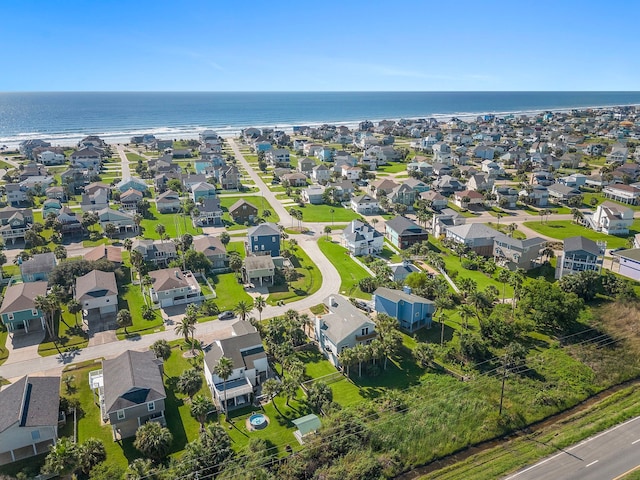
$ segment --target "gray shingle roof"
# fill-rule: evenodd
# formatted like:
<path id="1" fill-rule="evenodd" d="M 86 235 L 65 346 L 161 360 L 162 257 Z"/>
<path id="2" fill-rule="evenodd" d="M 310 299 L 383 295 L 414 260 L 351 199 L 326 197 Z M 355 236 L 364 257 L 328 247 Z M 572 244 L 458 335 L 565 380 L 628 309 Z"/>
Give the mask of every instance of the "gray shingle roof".
<path id="1" fill-rule="evenodd" d="M 415 303 L 428 303 L 430 304 L 435 303 L 430 300 L 420 296 L 414 294 L 410 294 L 401 290 L 390 289 L 385 287 L 379 287 L 375 290 L 374 295 L 388 299 L 397 302 L 401 300 L 412 304 Z"/>
<path id="2" fill-rule="evenodd" d="M 565 238 L 563 242 L 563 248 L 564 252 L 569 252 L 582 250 L 596 256 L 600 255 L 600 248 L 596 242 L 590 239 L 580 236 Z"/>
<path id="3" fill-rule="evenodd" d="M 336 294 L 325 298 L 324 302 L 329 309 L 330 313 L 322 316 L 322 322 L 327 327 L 324 333 L 333 343 L 337 345 L 354 332 L 360 328 L 363 323 L 372 323 L 371 319 L 353 305 L 346 298 Z"/>
<path id="4" fill-rule="evenodd" d="M 47 281 L 37 281 L 35 282 L 22 283 L 9 286 L 6 288 L 4 299 L 0 308 L 0 313 L 5 313 L 16 312 L 35 308 L 34 305 L 34 300 L 38 295 L 46 296 L 47 286 Z"/>
<path id="5" fill-rule="evenodd" d="M 91 299 L 96 298 L 91 294 L 92 292 L 100 294 L 98 296 L 118 295 L 118 291 L 115 274 L 114 272 L 105 272 L 97 270 L 93 270 L 85 275 L 77 278 L 75 286 L 76 290 L 75 297 L 77 300 L 82 302 L 87 295 Z"/>
<path id="6" fill-rule="evenodd" d="M 422 233 L 423 229 L 415 223 L 405 217 L 398 215 L 392 219 L 388 220 L 385 225 L 387 227 L 400 234 L 404 233 L 407 230 L 418 230 Z"/>
<path id="7" fill-rule="evenodd" d="M 23 377 L 14 383 L 0 390 L 0 433 L 17 423 L 22 427 L 49 426 L 57 426 L 59 411 L 59 403 L 60 377 Z"/>
<path id="8" fill-rule="evenodd" d="M 222 339 L 212 345 L 211 350 L 206 354 L 204 359 L 210 371 L 215 367 L 222 356 L 232 360 L 234 369 L 243 367 L 248 368 L 253 368 L 253 360 L 260 358 L 266 358 L 260 335 L 254 330 L 254 331 Z"/>
<path id="9" fill-rule="evenodd" d="M 128 350 L 117 357 L 109 360 L 103 360 L 104 399 L 106 411 L 109 413 L 136 405 L 167 398 L 160 367 L 162 362 L 156 359 L 152 351 L 139 352 Z"/>
<path id="10" fill-rule="evenodd" d="M 20 269 L 22 274 L 28 274 L 46 272 L 50 272 L 56 266 L 56 258 L 53 252 L 47 252 L 45 253 L 37 254 L 22 263 Z"/>

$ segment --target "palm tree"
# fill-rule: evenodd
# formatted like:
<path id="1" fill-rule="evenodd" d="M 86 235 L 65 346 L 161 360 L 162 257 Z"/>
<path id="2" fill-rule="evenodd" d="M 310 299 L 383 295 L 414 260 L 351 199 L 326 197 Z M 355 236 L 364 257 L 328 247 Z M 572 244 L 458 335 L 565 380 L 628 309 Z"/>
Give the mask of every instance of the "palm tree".
<path id="1" fill-rule="evenodd" d="M 88 475 L 93 467 L 105 461 L 107 456 L 104 444 L 101 439 L 89 438 L 77 447 L 78 465 L 79 469 L 84 475 Z"/>
<path id="2" fill-rule="evenodd" d="M 174 330 L 179 335 L 184 336 L 185 344 L 189 344 L 189 337 L 193 335 L 195 331 L 195 326 L 192 321 L 189 317 L 185 315 L 180 322 L 176 326 Z"/>
<path id="3" fill-rule="evenodd" d="M 161 359 L 165 361 L 170 357 L 171 353 L 171 347 L 167 340 L 161 339 L 154 342 L 149 348 L 153 351 L 156 358 Z"/>
<path id="4" fill-rule="evenodd" d="M 193 418 L 194 418 L 200 423 L 200 427 L 201 431 L 203 430 L 207 415 L 215 409 L 213 402 L 206 396 L 202 395 L 198 395 L 192 399 L 191 404 L 190 412 Z"/>
<path id="5" fill-rule="evenodd" d="M 242 300 L 238 302 L 234 308 L 234 313 L 235 313 L 241 317 L 242 321 L 246 321 L 246 319 L 247 315 L 251 312 L 252 308 L 252 306 L 247 302 L 243 300 Z"/>
<path id="6" fill-rule="evenodd" d="M 334 215 L 335 211 L 332 207 L 330 210 L 331 218 L 332 226 L 334 223 Z"/>
<path id="7" fill-rule="evenodd" d="M 186 370 L 181 373 L 178 379 L 176 387 L 182 393 L 186 395 L 191 399 L 201 389 L 203 381 L 202 377 L 199 372 L 196 368 L 192 368 Z"/>
<path id="8" fill-rule="evenodd" d="M 300 314 L 299 317 L 299 322 L 302 326 L 306 334 L 310 337 L 309 332 L 309 328 L 313 323 L 313 322 L 309 315 L 305 313 L 306 314 Z"/>
<path id="9" fill-rule="evenodd" d="M 504 303 L 505 299 L 506 288 L 506 284 L 509 283 L 511 277 L 511 273 L 507 270 L 503 269 L 499 272 L 498 277 L 498 281 L 502 283 L 503 284 L 503 288 L 502 303 Z"/>
<path id="10" fill-rule="evenodd" d="M 78 461 L 78 446 L 67 437 L 60 438 L 52 447 L 46 458 L 42 471 L 44 473 L 55 473 L 60 475 L 64 475 L 71 472 L 76 468 Z"/>
<path id="11" fill-rule="evenodd" d="M 158 223 L 155 227 L 155 231 L 159 236 L 162 240 L 164 236 L 166 231 L 166 227 L 161 223 Z"/>
<path id="12" fill-rule="evenodd" d="M 131 252 L 133 242 L 132 241 L 130 238 L 126 238 L 123 242 L 123 245 L 126 251 Z"/>
<path id="13" fill-rule="evenodd" d="M 264 309 L 266 305 L 266 301 L 264 297 L 260 296 L 259 296 L 254 299 L 254 305 L 255 309 L 259 312 L 259 319 L 261 323 L 262 317 L 261 319 L 263 309 Z"/>
<path id="14" fill-rule="evenodd" d="M 34 305 L 36 309 L 41 311 L 45 313 L 45 324 L 49 337 L 54 340 L 56 339 L 55 329 L 54 322 L 54 315 L 56 310 L 56 306 L 52 298 L 49 293 L 49 295 L 39 295 L 35 297 L 34 301 Z"/>
<path id="15" fill-rule="evenodd" d="M 69 313 L 75 316 L 76 323 L 76 327 L 78 324 L 78 319 L 77 314 L 82 311 L 82 305 L 76 300 L 72 298 L 68 303 L 67 301 L 67 309 Z"/>
<path id="16" fill-rule="evenodd" d="M 150 421 L 138 428 L 133 446 L 146 456 L 155 461 L 159 461 L 165 458 L 169 452 L 174 438 L 168 428 L 164 427 L 159 422 Z"/>
<path id="17" fill-rule="evenodd" d="M 460 316 L 463 321 L 463 328 L 468 329 L 468 319 L 474 315 L 474 311 L 472 309 L 470 305 L 464 304 L 462 304 L 458 306 L 457 310 Z"/>
<path id="18" fill-rule="evenodd" d="M 323 230 L 326 235 L 327 240 L 329 238 L 329 234 L 333 231 L 332 230 L 331 226 L 327 225 L 326 225 Z"/>
<path id="19" fill-rule="evenodd" d="M 274 379 L 267 379 L 262 385 L 262 392 L 266 397 L 270 401 L 274 399 L 281 391 L 281 383 Z M 274 400 L 274 407 L 279 411 L 276 403 Z"/>
<path id="20" fill-rule="evenodd" d="M 130 311 L 127 309 L 123 309 L 118 311 L 116 319 L 117 323 L 120 328 L 124 328 L 125 335 L 128 335 L 127 328 L 129 326 L 132 324 L 132 317 Z"/>
<path id="21" fill-rule="evenodd" d="M 346 376 L 349 377 L 350 367 L 356 361 L 355 356 L 353 348 L 346 348 L 340 352 L 339 359 L 343 367 L 343 372 L 346 366 Z"/>
<path id="22" fill-rule="evenodd" d="M 130 254 L 130 261 L 133 268 L 137 271 L 140 282 L 141 291 L 143 291 L 143 287 L 142 283 L 141 274 L 142 268 L 144 264 L 144 258 L 141 252 L 136 250 L 132 250 Z"/>
<path id="23" fill-rule="evenodd" d="M 155 473 L 156 471 L 153 464 L 150 459 L 141 458 L 137 458 L 130 463 L 125 473 L 124 479 L 129 480 L 157 480 Z"/>
<path id="24" fill-rule="evenodd" d="M 226 389 L 226 382 L 228 378 L 232 375 L 233 371 L 233 361 L 229 358 L 222 356 L 214 368 L 212 373 L 213 373 L 223 380 L 224 400 L 223 410 L 225 411 L 225 415 L 228 420 L 227 392 Z"/>
<path id="25" fill-rule="evenodd" d="M 516 223 L 512 223 L 507 226 L 507 230 L 510 237 L 514 237 L 513 236 L 514 233 L 517 229 L 518 228 Z"/>

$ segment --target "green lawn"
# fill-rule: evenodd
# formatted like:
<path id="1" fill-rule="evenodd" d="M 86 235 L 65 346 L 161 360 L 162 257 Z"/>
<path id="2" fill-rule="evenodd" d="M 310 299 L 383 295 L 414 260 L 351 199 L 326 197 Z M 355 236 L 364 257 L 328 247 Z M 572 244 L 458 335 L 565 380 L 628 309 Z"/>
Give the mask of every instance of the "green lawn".
<path id="1" fill-rule="evenodd" d="M 497 269 L 493 276 L 490 277 L 478 270 L 468 270 L 462 267 L 461 262 L 458 256 L 452 253 L 441 256 L 445 263 L 447 273 L 452 277 L 454 284 L 458 282 L 460 278 L 470 278 L 475 281 L 478 285 L 479 290 L 483 290 L 490 285 L 496 286 L 502 295 L 503 289 L 503 284 L 497 281 L 497 276 L 500 269 Z M 509 298 L 513 295 L 513 288 L 507 284 L 505 292 L 506 297 Z"/>
<path id="2" fill-rule="evenodd" d="M 346 296 L 367 299 L 371 299 L 371 294 L 363 292 L 357 286 L 359 281 L 370 276 L 365 270 L 353 261 L 345 248 L 325 238 L 318 239 L 318 245 L 323 253 L 337 269 L 341 278 L 340 293 Z"/>
<path id="3" fill-rule="evenodd" d="M 227 246 L 227 253 L 236 252 L 238 253 L 240 257 L 244 259 L 246 255 L 245 246 L 245 242 L 243 241 L 231 241 Z"/>
<path id="4" fill-rule="evenodd" d="M 402 162 L 390 162 L 389 164 L 381 166 L 376 170 L 377 172 L 392 173 L 397 173 L 406 171 L 406 168 L 407 164 Z"/>
<path id="5" fill-rule="evenodd" d="M 217 297 L 215 301 L 220 311 L 231 310 L 242 300 L 252 304 L 253 300 L 249 294 L 244 289 L 242 283 L 238 283 L 235 273 L 227 273 L 223 274 L 219 274 L 209 278 L 209 282 L 213 285 L 216 292 Z"/>
<path id="6" fill-rule="evenodd" d="M 590 208 L 596 208 L 590 203 L 593 198 L 597 199 L 599 204 L 605 202 L 609 202 L 625 207 L 629 208 L 635 211 L 640 211 L 640 205 L 633 205 L 627 204 L 610 199 L 605 198 L 602 193 L 590 192 L 584 192 L 583 195 L 583 206 Z"/>
<path id="7" fill-rule="evenodd" d="M 284 285 L 269 288 L 269 296 L 267 300 L 269 304 L 273 305 L 279 301 L 283 301 L 287 303 L 298 300 L 314 293 L 319 289 L 322 283 L 322 276 L 320 271 L 300 246 L 295 248 L 294 253 L 290 259 L 296 271 L 300 277 L 294 281 Z"/>
<path id="8" fill-rule="evenodd" d="M 66 307 L 62 306 L 60 312 L 56 315 L 57 323 L 55 326 L 58 334 L 58 341 L 55 343 L 47 336 L 43 342 L 38 347 L 38 353 L 42 356 L 58 355 L 59 351 L 65 352 L 85 348 L 88 344 L 88 337 L 83 332 L 79 326 L 76 326 L 76 321 L 80 325 L 82 321 L 81 314 L 78 314 L 77 319 L 72 315 L 66 311 Z M 59 313 L 62 313 L 62 319 L 60 319 Z"/>
<path id="9" fill-rule="evenodd" d="M 185 233 L 189 233 L 193 235 L 197 235 L 201 234 L 201 229 L 193 226 L 191 219 L 183 215 L 170 213 L 168 214 L 162 214 L 157 211 L 155 204 L 151 203 L 149 211 L 149 217 L 142 220 L 141 225 L 143 229 L 143 237 L 149 239 L 160 239 L 160 236 L 156 233 L 155 229 L 158 224 L 164 225 L 166 234 L 171 238 L 176 238 Z"/>
<path id="10" fill-rule="evenodd" d="M 569 237 L 578 236 L 583 236 L 595 241 L 607 241 L 607 248 L 627 247 L 627 237 L 619 237 L 604 234 L 574 223 L 570 220 L 561 221 L 556 220 L 542 223 L 533 221 L 524 223 L 525 226 L 543 235 L 562 240 Z M 633 224 L 628 236 L 633 236 L 640 231 L 640 220 L 636 220 Z"/>
<path id="11" fill-rule="evenodd" d="M 492 222 L 488 222 L 486 225 L 507 235 L 509 234 L 508 227 L 509 223 L 507 219 L 507 222 L 500 223 L 500 224 Z M 526 235 L 522 232 L 515 230 L 512 235 L 513 238 L 522 240 L 526 239 Z"/>
<path id="12" fill-rule="evenodd" d="M 349 222 L 355 219 L 361 219 L 362 217 L 351 209 L 347 209 L 340 206 L 318 205 L 313 205 L 305 204 L 305 206 L 300 209 L 303 215 L 303 221 L 308 222 Z M 294 207 L 298 209 L 300 207 Z M 333 209 L 333 215 L 331 212 Z"/>

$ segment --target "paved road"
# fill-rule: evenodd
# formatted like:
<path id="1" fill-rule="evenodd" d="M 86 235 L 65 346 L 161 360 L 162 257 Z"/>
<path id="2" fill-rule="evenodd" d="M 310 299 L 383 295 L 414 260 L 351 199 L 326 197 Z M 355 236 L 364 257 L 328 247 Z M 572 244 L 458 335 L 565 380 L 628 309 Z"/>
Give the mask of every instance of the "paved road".
<path id="1" fill-rule="evenodd" d="M 630 420 L 564 450 L 534 465 L 524 469 L 506 478 L 505 480 L 573 480 L 612 480 L 617 479 L 634 468 L 640 466 L 640 417 L 636 417 Z"/>
<path id="2" fill-rule="evenodd" d="M 117 152 L 120 157 L 121 161 L 121 167 L 122 171 L 121 178 L 130 178 L 131 176 L 129 161 L 126 155 L 125 148 L 121 143 L 116 145 Z"/>

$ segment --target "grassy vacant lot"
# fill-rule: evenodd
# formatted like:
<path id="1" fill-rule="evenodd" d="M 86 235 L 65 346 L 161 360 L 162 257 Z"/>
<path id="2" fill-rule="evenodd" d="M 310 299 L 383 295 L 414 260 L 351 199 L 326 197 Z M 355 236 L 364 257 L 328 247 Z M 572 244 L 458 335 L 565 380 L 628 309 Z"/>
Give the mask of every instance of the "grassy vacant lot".
<path id="1" fill-rule="evenodd" d="M 401 162 L 390 162 L 389 164 L 385 165 L 383 165 L 377 169 L 378 172 L 391 173 L 397 173 L 406 171 L 406 165 L 408 164 Z"/>
<path id="2" fill-rule="evenodd" d="M 574 223 L 570 220 L 562 221 L 558 220 L 543 222 L 524 222 L 525 226 L 543 235 L 562 240 L 569 237 L 578 236 L 583 236 L 595 241 L 607 241 L 607 248 L 615 248 L 627 246 L 627 238 L 608 235 L 604 234 Z M 640 223 L 637 219 L 632 226 L 628 236 L 632 236 L 640 231 Z"/>
<path id="3" fill-rule="evenodd" d="M 209 281 L 216 291 L 217 297 L 215 301 L 220 311 L 231 310 L 242 300 L 252 304 L 253 300 L 250 296 L 244 289 L 242 283 L 238 283 L 235 273 L 226 273 L 224 274 L 220 274 L 209 277 Z"/>
<path id="4" fill-rule="evenodd" d="M 500 223 L 500 224 L 492 222 L 488 222 L 487 225 L 491 228 L 495 229 L 507 235 L 509 234 L 508 227 L 509 223 Z M 526 235 L 518 230 L 515 230 L 512 235 L 513 238 L 522 240 L 526 239 Z"/>
<path id="5" fill-rule="evenodd" d="M 141 226 L 144 230 L 143 234 L 144 238 L 151 239 L 160 239 L 160 237 L 155 231 L 155 227 L 159 224 L 165 225 L 165 233 L 171 238 L 176 238 L 185 233 L 189 233 L 193 235 L 201 234 L 201 229 L 193 226 L 191 219 L 187 216 L 172 213 L 166 214 L 158 213 L 155 204 L 152 203 L 149 210 L 149 217 L 142 220 Z"/>
<path id="6" fill-rule="evenodd" d="M 305 206 L 300 209 L 303 215 L 303 221 L 308 222 L 349 222 L 355 219 L 361 219 L 362 217 L 351 209 L 346 209 L 341 206 L 315 205 L 305 204 Z M 333 216 L 331 210 L 333 209 Z"/>
<path id="7" fill-rule="evenodd" d="M 358 287 L 358 283 L 361 279 L 371 276 L 365 270 L 352 260 L 347 250 L 338 244 L 324 238 L 318 239 L 318 245 L 323 253 L 337 269 L 341 278 L 340 293 L 348 297 L 356 297 L 366 299 L 370 299 L 371 295 L 361 291 Z"/>
<path id="8" fill-rule="evenodd" d="M 228 245 L 227 246 L 227 253 L 236 252 L 238 253 L 240 257 L 244 259 L 246 255 L 245 246 L 245 242 L 243 241 L 230 241 Z"/>
<path id="9" fill-rule="evenodd" d="M 298 300 L 314 293 L 319 289 L 322 283 L 322 276 L 317 266 L 313 263 L 301 247 L 296 247 L 290 259 L 299 277 L 294 281 L 284 285 L 276 286 L 269 288 L 269 292 L 268 303 L 273 305 L 278 301 L 283 301 L 287 303 Z"/>

